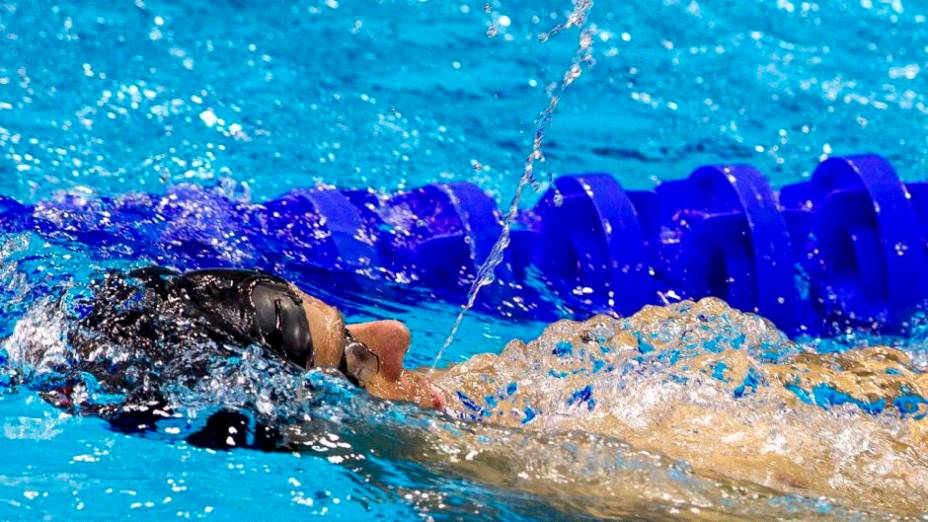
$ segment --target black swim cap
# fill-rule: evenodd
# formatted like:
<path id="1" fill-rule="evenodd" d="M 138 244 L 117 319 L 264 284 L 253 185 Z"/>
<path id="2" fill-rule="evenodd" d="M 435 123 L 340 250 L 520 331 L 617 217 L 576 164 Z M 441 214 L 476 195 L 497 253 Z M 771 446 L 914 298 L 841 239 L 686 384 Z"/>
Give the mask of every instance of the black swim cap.
<path id="1" fill-rule="evenodd" d="M 294 293 L 286 283 L 264 277 L 252 279 L 251 286 L 251 303 L 255 311 L 252 329 L 252 335 L 263 340 L 266 345 L 279 353 L 283 353 L 287 359 L 305 369 L 312 362 L 313 346 L 306 314 L 299 296 Z"/>
<path id="2" fill-rule="evenodd" d="M 147 287 L 156 289 L 166 299 L 179 301 L 190 315 L 203 317 L 219 334 L 227 334 L 240 342 L 253 343 L 266 347 L 276 354 L 303 368 L 309 368 L 313 359 L 313 344 L 308 322 L 300 297 L 285 279 L 256 271 L 229 269 L 207 269 L 178 274 L 158 268 L 136 270 L 130 275 L 144 281 Z"/>

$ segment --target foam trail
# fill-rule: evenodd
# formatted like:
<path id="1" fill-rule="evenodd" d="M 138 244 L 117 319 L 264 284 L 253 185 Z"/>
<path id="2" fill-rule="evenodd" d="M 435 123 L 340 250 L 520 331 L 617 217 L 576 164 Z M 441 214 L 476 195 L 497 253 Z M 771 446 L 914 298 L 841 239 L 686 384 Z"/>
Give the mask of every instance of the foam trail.
<path id="1" fill-rule="evenodd" d="M 832 506 L 915 517 L 925 515 L 924 493 L 928 480 L 928 375 L 914 367 L 909 350 L 877 345 L 818 354 L 814 345 L 796 344 L 765 318 L 737 311 L 716 297 L 659 307 L 649 305 L 626 319 L 600 315 L 583 322 L 564 320 L 553 323 L 533 342 L 511 341 L 501 352 L 477 355 L 441 374 L 434 382 L 448 397 L 445 412 L 460 419 L 530 431 L 559 442 L 569 432 L 620 441 L 636 452 L 648 452 L 681 464 L 696 481 L 745 485 L 729 491 L 704 489 L 694 481 L 678 489 L 675 479 L 658 475 L 630 476 L 628 468 L 606 470 L 599 477 L 581 456 L 552 469 L 545 467 L 563 456 L 557 450 L 526 451 L 526 446 L 503 440 L 500 454 L 517 455 L 517 462 L 505 468 L 509 475 L 527 479 L 519 484 L 543 492 L 558 477 L 576 474 L 545 495 L 558 500 L 575 494 L 596 510 L 618 499 L 617 506 L 651 506 L 661 511 L 682 500 L 716 512 L 701 519 L 781 519 L 789 510 L 778 501 L 752 507 L 756 495 L 816 499 Z M 599 513 L 599 518 L 623 518 L 620 513 Z M 542 463 L 527 464 L 534 454 Z M 763 486 L 763 491 L 752 491 L 750 484 Z M 614 460 L 620 451 L 601 460 Z"/>

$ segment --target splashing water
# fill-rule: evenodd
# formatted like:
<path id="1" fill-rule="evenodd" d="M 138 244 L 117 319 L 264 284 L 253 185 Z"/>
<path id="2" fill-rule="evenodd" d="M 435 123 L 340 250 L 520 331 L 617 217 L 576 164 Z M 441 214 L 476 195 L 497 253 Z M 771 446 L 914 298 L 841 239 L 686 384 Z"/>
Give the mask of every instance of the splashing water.
<path id="1" fill-rule="evenodd" d="M 231 356 L 207 361 L 205 376 L 186 382 L 170 365 L 159 370 L 172 376 L 162 387 L 179 416 L 164 420 L 149 437 L 181 445 L 218 408 L 236 409 L 255 422 L 275 425 L 282 432 L 281 449 L 316 455 L 366 476 L 377 476 L 385 462 L 415 469 L 416 489 L 427 480 L 463 480 L 505 495 L 508 502 L 527 497 L 544 498 L 547 506 L 566 516 L 668 518 L 682 513 L 694 518 L 795 516 L 805 519 L 920 514 L 920 492 L 928 486 L 927 380 L 908 358 L 918 348 L 859 347 L 842 352 L 825 345 L 792 343 L 765 319 L 735 311 L 717 299 L 648 308 L 627 319 L 598 316 L 584 322 L 560 321 L 531 343 L 512 341 L 499 355 L 481 354 L 436 376 L 435 383 L 447 392 L 450 417 L 404 405 L 381 401 L 317 370 L 303 375 L 268 359 L 252 347 L 233 348 Z M 66 298 L 35 300 L 2 345 L 18 381 L 37 391 L 48 390 L 73 354 L 64 341 L 69 323 Z M 29 267 L 28 236 L 8 245 L 3 258 L 18 292 L 31 293 L 38 282 L 14 276 Z M 90 379 L 78 391 L 87 405 L 121 400 Z M 67 416 L 52 417 L 40 432 L 22 422 L 15 429 L 32 438 L 53 437 Z M 447 512 L 447 493 L 416 497 L 417 508 L 427 512 Z M 131 352 L 131 347 L 111 346 L 105 356 L 115 360 Z M 171 363 L 179 368 L 200 362 L 181 358 Z"/>
<path id="2" fill-rule="evenodd" d="M 535 163 L 545 161 L 542 148 L 546 131 L 550 126 L 564 92 L 582 73 L 582 65 L 592 67 L 593 63 L 592 46 L 594 29 L 584 27 L 593 4 L 592 0 L 573 0 L 574 7 L 567 20 L 539 37 L 542 42 L 548 41 L 550 37 L 574 26 L 579 27 L 580 33 L 578 45 L 572 63 L 550 96 L 548 105 L 542 112 L 536 122 L 532 149 L 525 161 L 523 171 L 513 197 L 502 220 L 500 234 L 487 258 L 478 269 L 475 279 L 468 291 L 466 301 L 459 311 L 445 341 L 438 351 L 430 369 L 430 373 L 436 369 L 448 347 L 452 344 L 467 313 L 472 309 L 481 290 L 494 281 L 496 268 L 502 263 L 505 251 L 510 243 L 511 226 L 518 213 L 519 205 L 526 187 L 530 184 L 537 188 L 537 178 L 535 172 Z M 559 204 L 560 198 L 558 193 L 555 197 L 555 202 Z"/>
<path id="3" fill-rule="evenodd" d="M 529 430 L 557 439 L 565 432 L 591 433 L 620 440 L 637 450 L 688 463 L 692 476 L 729 484 L 751 484 L 778 495 L 828 499 L 830 503 L 864 511 L 875 510 L 913 516 L 924 513 L 923 493 L 928 487 L 928 374 L 915 369 L 907 352 L 887 347 L 860 348 L 843 353 L 819 353 L 790 341 L 767 320 L 732 309 L 720 300 L 709 298 L 696 303 L 688 301 L 665 307 L 649 307 L 625 320 L 600 315 L 584 322 L 563 321 L 551 325 L 541 337 L 529 344 L 513 340 L 500 355 L 484 354 L 450 369 L 436 383 L 448 393 L 450 410 L 463 419 Z M 624 498 L 624 505 L 668 504 L 668 499 L 653 499 L 644 484 L 634 492 L 627 472 L 568 486 L 559 495 L 570 496 L 569 490 L 602 507 L 602 499 Z M 745 504 L 731 505 L 723 492 L 698 489 L 683 492 L 675 499 L 730 515 L 744 515 Z M 668 480 L 646 481 L 664 494 L 676 488 Z M 542 476 L 528 488 L 543 487 Z M 768 506 L 767 517 L 778 512 Z"/>
<path id="4" fill-rule="evenodd" d="M 544 374 L 596 369 L 593 359 L 581 364 L 582 339 L 554 353 L 500 366 L 520 387 L 510 402 L 467 392 L 474 405 L 496 414 L 508 406 L 557 406 L 496 423 L 451 420 L 405 406 L 373 401 L 323 374 L 281 375 L 248 352 L 213 367 L 201 387 L 178 386 L 173 399 L 198 413 L 216 388 L 226 391 L 217 404 L 245 406 L 290 423 L 308 414 L 314 420 L 292 426 L 295 453 L 207 452 L 186 445 L 186 418 L 140 437 L 115 433 L 102 420 L 65 414 L 30 390 L 58 368 L 59 316 L 52 296 L 70 278 L 76 292 L 98 273 L 139 252 L 98 248 L 83 252 L 67 238 L 4 236 L 0 243 L 0 330 L 11 339 L 9 359 L 0 351 L 0 448 L 0 519 L 140 517 L 299 518 L 323 514 L 351 520 L 601 518 L 898 519 L 925 498 L 916 465 L 919 402 L 894 387 L 921 385 L 899 354 L 868 349 L 855 340 L 826 356 L 827 346 L 781 344 L 775 334 L 761 342 L 789 348 L 781 361 L 762 362 L 763 349 L 750 353 L 756 365 L 741 366 L 740 333 L 759 326 L 738 315 L 704 323 L 678 309 L 653 325 L 625 361 L 641 370 L 611 380 L 598 373 L 557 377 Z M 93 199 L 127 197 L 126 189 L 160 193 L 179 183 L 230 183 L 260 202 L 319 183 L 387 192 L 437 181 L 472 181 L 498 199 L 523 173 L 522 116 L 538 114 L 557 90 L 534 78 L 558 79 L 566 66 L 526 47 L 562 0 L 506 2 L 507 16 L 493 8 L 497 41 L 483 38 L 481 2 L 191 2 L 7 1 L 0 8 L 4 60 L 0 72 L 0 193 L 27 204 L 53 199 L 62 191 Z M 598 23 L 595 81 L 575 82 L 544 139 L 545 168 L 555 159 L 567 170 L 610 171 L 628 188 L 646 188 L 704 163 L 735 161 L 757 165 L 777 187 L 806 177 L 819 156 L 875 150 L 895 159 L 906 181 L 918 181 L 928 161 L 923 119 L 925 66 L 911 57 L 928 35 L 924 6 L 911 2 L 727 2 L 598 2 L 586 28 Z M 429 365 L 448 333 L 445 322 L 459 310 L 428 297 L 408 301 L 343 286 L 331 297 L 352 320 L 396 316 L 417 333 L 408 366 Z M 444 360 L 495 349 L 510 337 L 534 338 L 541 326 L 471 313 L 480 328 L 461 328 Z M 923 330 L 891 344 L 909 354 L 917 371 L 928 370 Z M 241 263 L 251 249 L 236 238 L 224 239 L 214 262 Z M 182 226 L 177 238 L 194 237 L 217 209 L 206 204 Z M 728 458 L 740 432 L 757 474 L 743 481 L 745 463 Z M 693 342 L 697 353 L 725 348 L 707 368 L 683 357 Z M 569 63 L 573 36 L 561 35 L 538 49 L 556 47 Z M 803 473 L 778 452 L 800 440 Z M 467 172 L 470 160 L 488 154 L 501 166 Z M 557 395 L 521 403 L 518 395 L 542 388 Z M 875 489 L 841 507 L 837 501 L 872 483 Z M 795 367 L 806 380 L 782 381 L 782 370 Z M 283 275 L 311 286 L 313 276 L 291 271 Z M 697 333 L 718 326 L 718 342 Z M 660 325 L 678 328 L 651 342 Z M 554 352 L 558 342 L 531 344 Z M 508 391 L 504 377 L 487 376 Z M 863 505 L 882 490 L 878 504 Z"/>

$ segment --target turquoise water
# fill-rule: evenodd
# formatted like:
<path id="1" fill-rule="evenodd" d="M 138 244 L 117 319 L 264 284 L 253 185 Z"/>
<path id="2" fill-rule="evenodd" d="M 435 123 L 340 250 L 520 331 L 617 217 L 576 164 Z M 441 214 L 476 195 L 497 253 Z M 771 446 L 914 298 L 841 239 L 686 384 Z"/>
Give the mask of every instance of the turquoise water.
<path id="1" fill-rule="evenodd" d="M 262 202 L 291 188 L 325 184 L 389 191 L 436 181 L 472 181 L 507 203 L 531 149 L 536 118 L 574 59 L 579 33 L 571 28 L 542 43 L 537 36 L 565 20 L 572 6 L 568 0 L 475 2 L 239 2 L 35 2 L 0 0 L 0 194 L 29 203 L 72 194 L 95 198 L 133 191 L 160 192 L 177 183 L 219 184 L 236 195 Z M 596 2 L 590 13 L 594 64 L 567 88 L 545 139 L 542 172 L 608 171 L 629 187 L 649 187 L 659 180 L 683 177 L 697 165 L 723 160 L 757 165 L 777 186 L 804 178 L 824 155 L 873 151 L 888 157 L 905 180 L 924 179 L 928 145 L 925 102 L 928 8 L 896 0 L 712 2 L 663 1 Z M 237 452 L 214 453 L 192 448 L 169 436 L 128 436 L 112 432 L 99 419 L 64 416 L 26 386 L 0 395 L 0 447 L 8 457 L 0 472 L 0 518 L 66 518 L 89 513 L 105 519 L 126 516 L 240 518 L 274 515 L 406 518 L 417 515 L 456 518 L 476 513 L 495 518 L 542 517 L 551 513 L 546 501 L 448 474 L 405 455 L 372 457 L 361 466 L 336 463 L 323 456 Z M 42 311 L 42 297 L 66 287 L 77 293 L 101 269 L 122 263 L 98 258 L 87 247 L 18 236 L 0 238 L 1 332 L 4 338 L 18 327 L 55 338 L 54 320 L 22 318 Z M 428 365 L 446 335 L 458 306 L 423 297 L 415 307 L 384 294 L 327 296 L 348 307 L 352 320 L 388 316 L 405 320 L 416 334 L 409 365 Z M 472 314 L 444 359 L 457 362 L 476 352 L 498 351 L 507 339 L 535 337 L 543 325 Z"/>

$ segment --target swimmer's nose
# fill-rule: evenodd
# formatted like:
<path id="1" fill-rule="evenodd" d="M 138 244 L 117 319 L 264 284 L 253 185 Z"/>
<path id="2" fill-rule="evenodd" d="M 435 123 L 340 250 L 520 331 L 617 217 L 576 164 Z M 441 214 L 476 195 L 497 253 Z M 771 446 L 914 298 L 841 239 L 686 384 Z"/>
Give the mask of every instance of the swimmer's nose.
<path id="1" fill-rule="evenodd" d="M 403 323 L 393 320 L 383 320 L 370 322 L 351 324 L 347 326 L 352 335 L 359 341 L 363 343 L 380 358 L 381 368 L 381 374 L 386 378 L 393 381 L 398 380 L 402 372 L 404 357 L 409 348 L 411 340 L 411 335 L 408 329 Z"/>

